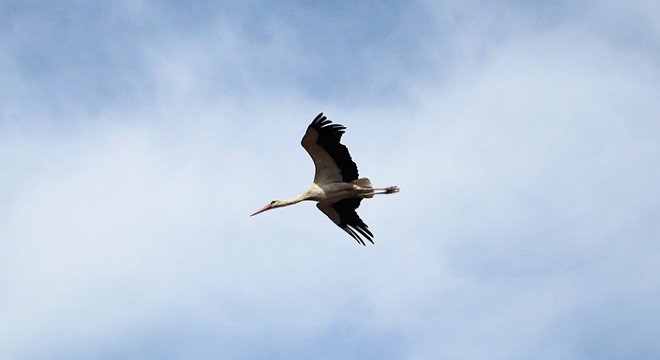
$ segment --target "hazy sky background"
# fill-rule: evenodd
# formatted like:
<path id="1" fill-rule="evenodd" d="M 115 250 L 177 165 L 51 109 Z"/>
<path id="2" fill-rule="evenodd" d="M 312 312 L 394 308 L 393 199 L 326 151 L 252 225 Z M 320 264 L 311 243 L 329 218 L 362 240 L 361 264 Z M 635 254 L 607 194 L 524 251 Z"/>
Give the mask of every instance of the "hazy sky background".
<path id="1" fill-rule="evenodd" d="M 347 1 L 3 1 L 0 9 L 0 359 L 660 359 L 660 5 L 655 1 Z M 360 246 L 309 203 L 248 217 L 271 199 L 292 197 L 308 187 L 314 167 L 299 142 L 309 122 L 321 111 L 349 128 L 344 138 L 362 174 L 379 186 L 399 185 L 402 193 L 364 201 L 359 213 L 375 234 L 376 245 Z"/>

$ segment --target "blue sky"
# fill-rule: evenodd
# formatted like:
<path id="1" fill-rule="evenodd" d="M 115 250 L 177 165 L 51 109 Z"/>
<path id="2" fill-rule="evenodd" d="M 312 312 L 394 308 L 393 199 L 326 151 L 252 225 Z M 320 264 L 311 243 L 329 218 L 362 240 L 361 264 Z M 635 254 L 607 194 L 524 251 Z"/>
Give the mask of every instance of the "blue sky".
<path id="1" fill-rule="evenodd" d="M 501 2 L 464 1 L 356 2 L 166 1 L 81 2 L 73 1 L 2 1 L 0 9 L 0 275 L 0 358 L 15 359 L 339 359 L 495 359 L 652 359 L 660 357 L 660 281 L 660 187 L 660 6 L 653 1 Z M 360 247 L 309 203 L 248 217 L 269 200 L 297 196 L 312 180 L 312 163 L 298 143 L 308 124 L 320 111 L 349 128 L 344 138 L 362 174 L 378 185 L 399 185 L 402 193 L 363 202 L 359 213 L 375 234 L 375 246 Z"/>

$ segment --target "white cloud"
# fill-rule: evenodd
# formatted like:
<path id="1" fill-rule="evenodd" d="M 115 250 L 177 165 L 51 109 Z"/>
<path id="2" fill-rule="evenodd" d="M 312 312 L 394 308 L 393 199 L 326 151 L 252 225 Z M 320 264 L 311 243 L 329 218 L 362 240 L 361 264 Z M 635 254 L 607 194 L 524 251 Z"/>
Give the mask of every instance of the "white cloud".
<path id="1" fill-rule="evenodd" d="M 558 8 L 544 19 L 545 10 L 507 5 L 506 10 L 447 2 L 439 9 L 427 4 L 425 18 L 437 16 L 448 30 L 422 24 L 409 32 L 428 77 L 399 71 L 409 58 L 378 46 L 362 51 L 354 47 L 328 46 L 346 57 L 330 73 L 358 71 L 371 62 L 380 65 L 341 96 L 334 89 L 319 97 L 309 93 L 310 84 L 332 82 L 322 77 L 278 83 L 299 68 L 310 74 L 330 68 L 306 57 L 306 23 L 296 14 L 269 17 L 260 32 L 247 32 L 243 17 L 219 24 L 207 19 L 231 19 L 227 12 L 192 10 L 181 18 L 205 18 L 188 32 L 176 33 L 175 11 L 144 3 L 119 17 L 139 24 L 142 12 L 154 11 L 158 16 L 147 22 L 164 33 L 140 31 L 137 41 L 121 49 L 138 49 L 129 70 L 114 69 L 109 76 L 139 75 L 125 97 L 109 102 L 95 94 L 76 103 L 74 93 L 53 97 L 14 97 L 6 84 L 2 91 L 9 104 L 3 115 L 0 160 L 3 167 L 0 219 L 0 356 L 11 358 L 54 357 L 150 357 L 183 358 L 252 357 L 319 358 L 319 353 L 344 358 L 359 357 L 584 358 L 626 354 L 633 349 L 642 357 L 659 353 L 650 339 L 656 331 L 659 315 L 652 305 L 660 294 L 653 276 L 658 269 L 655 220 L 659 181 L 657 53 L 643 41 L 632 47 L 592 29 L 617 13 L 609 7 Z M 308 203 L 251 218 L 247 215 L 272 198 L 294 196 L 312 180 L 312 164 L 298 142 L 306 124 L 319 110 L 349 127 L 345 139 L 363 174 L 379 185 L 400 185 L 401 194 L 364 201 L 360 214 L 375 232 L 377 245 L 362 249 Z M 315 27 L 309 38 L 331 34 L 349 37 L 358 17 L 326 33 Z M 21 71 L 10 82 L 34 91 L 34 78 Z M 389 83 L 401 85 L 401 101 L 377 90 Z M 64 84 L 57 67 L 51 90 L 74 88 L 76 84 Z M 407 50 L 396 33 L 380 39 Z M 363 87 L 371 90 L 362 100 L 348 99 Z M 636 23 L 624 22 L 630 33 L 638 33 Z M 643 329 L 635 339 L 626 335 L 631 329 Z M 631 5 L 627 14 L 648 14 Z M 18 67 L 17 56 L 1 66 Z M 93 85 L 102 80 L 74 78 Z M 377 62 L 382 53 L 395 58 Z"/>

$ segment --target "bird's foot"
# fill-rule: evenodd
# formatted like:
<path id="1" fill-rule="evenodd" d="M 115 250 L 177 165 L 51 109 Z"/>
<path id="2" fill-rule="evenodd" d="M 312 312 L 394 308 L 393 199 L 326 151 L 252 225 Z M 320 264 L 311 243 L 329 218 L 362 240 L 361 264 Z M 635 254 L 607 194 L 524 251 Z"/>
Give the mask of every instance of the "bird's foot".
<path id="1" fill-rule="evenodd" d="M 400 189 L 396 186 L 391 186 L 386 188 L 385 189 L 385 194 L 390 194 L 399 192 Z"/>

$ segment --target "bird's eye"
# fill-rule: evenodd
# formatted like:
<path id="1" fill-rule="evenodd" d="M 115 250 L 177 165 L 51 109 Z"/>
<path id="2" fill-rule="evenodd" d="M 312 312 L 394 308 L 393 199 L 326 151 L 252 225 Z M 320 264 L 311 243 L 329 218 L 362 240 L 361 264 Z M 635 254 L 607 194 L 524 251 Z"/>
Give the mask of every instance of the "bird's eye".
<path id="1" fill-rule="evenodd" d="M 272 200 L 270 204 L 273 205 L 277 202 L 274 200 L 273 201 Z"/>

